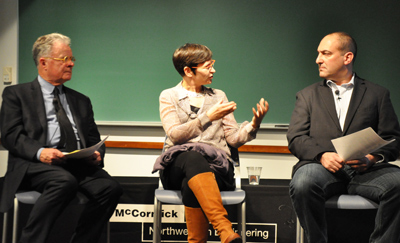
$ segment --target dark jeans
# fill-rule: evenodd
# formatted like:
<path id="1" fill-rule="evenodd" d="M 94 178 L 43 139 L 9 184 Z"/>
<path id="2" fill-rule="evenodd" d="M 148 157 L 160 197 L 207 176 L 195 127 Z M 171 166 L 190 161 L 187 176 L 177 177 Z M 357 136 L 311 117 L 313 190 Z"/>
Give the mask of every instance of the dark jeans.
<path id="1" fill-rule="evenodd" d="M 377 214 L 375 221 L 375 227 L 374 231 L 370 237 L 370 242 L 378 243 L 400 242 L 400 169 L 396 166 L 379 168 L 380 164 L 374 165 L 377 169 L 361 174 L 354 173 L 350 176 L 343 171 L 334 174 L 325 169 L 320 163 L 310 163 L 299 168 L 294 175 L 290 185 L 290 194 L 294 208 L 301 224 L 310 243 L 324 243 L 328 242 L 327 235 L 327 226 L 325 214 L 325 201 L 334 195 L 347 193 L 359 195 L 379 203 Z"/>

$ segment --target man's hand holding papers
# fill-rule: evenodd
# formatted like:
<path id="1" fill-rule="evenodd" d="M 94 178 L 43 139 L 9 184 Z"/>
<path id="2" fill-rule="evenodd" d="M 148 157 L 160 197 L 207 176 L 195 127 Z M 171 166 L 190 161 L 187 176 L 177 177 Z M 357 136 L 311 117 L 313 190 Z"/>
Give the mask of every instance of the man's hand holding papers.
<path id="1" fill-rule="evenodd" d="M 357 171 L 361 172 L 366 170 L 377 161 L 377 157 L 371 154 L 378 149 L 394 141 L 394 139 L 389 141 L 384 140 L 370 127 L 346 136 L 334 139 L 332 141 L 337 153 L 343 160 L 346 164 L 350 166 Z"/>
<path id="2" fill-rule="evenodd" d="M 89 164 L 97 165 L 101 162 L 101 158 L 100 154 L 97 150 L 102 146 L 108 137 L 108 136 L 98 143 L 90 147 L 84 149 L 73 151 L 69 153 L 65 153 L 66 160 L 67 159 L 82 159 L 86 160 Z"/>

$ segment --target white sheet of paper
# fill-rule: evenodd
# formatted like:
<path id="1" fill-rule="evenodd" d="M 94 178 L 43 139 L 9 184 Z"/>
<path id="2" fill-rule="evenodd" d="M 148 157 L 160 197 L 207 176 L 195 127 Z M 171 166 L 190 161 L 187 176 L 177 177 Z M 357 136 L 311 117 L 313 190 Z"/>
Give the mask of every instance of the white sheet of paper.
<path id="1" fill-rule="evenodd" d="M 65 153 L 66 158 L 69 159 L 81 159 L 86 158 L 90 156 L 96 151 L 99 149 L 109 136 L 108 136 L 98 143 L 90 147 L 83 149 L 74 151 L 69 153 Z"/>
<path id="2" fill-rule="evenodd" d="M 378 149 L 396 140 L 394 139 L 388 141 L 384 140 L 370 127 L 360 131 L 341 137 L 331 140 L 336 150 L 336 151 L 343 160 L 346 161 L 354 159 L 361 159 L 366 155 L 373 152 Z"/>

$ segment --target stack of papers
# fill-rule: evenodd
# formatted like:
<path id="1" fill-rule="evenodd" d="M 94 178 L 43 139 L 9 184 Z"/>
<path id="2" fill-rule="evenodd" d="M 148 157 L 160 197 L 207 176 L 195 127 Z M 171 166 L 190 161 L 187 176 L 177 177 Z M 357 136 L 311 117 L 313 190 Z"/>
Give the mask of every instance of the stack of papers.
<path id="1" fill-rule="evenodd" d="M 338 138 L 331 140 L 337 152 L 341 158 L 345 161 L 359 159 L 392 142 L 396 140 L 394 139 L 388 141 L 384 140 L 370 127 L 365 129 L 343 137 Z"/>
<path id="2" fill-rule="evenodd" d="M 67 159 L 81 159 L 86 158 L 90 156 L 101 147 L 109 136 L 108 136 L 98 143 L 90 147 L 84 149 L 78 150 L 73 151 L 68 153 L 64 153 Z"/>

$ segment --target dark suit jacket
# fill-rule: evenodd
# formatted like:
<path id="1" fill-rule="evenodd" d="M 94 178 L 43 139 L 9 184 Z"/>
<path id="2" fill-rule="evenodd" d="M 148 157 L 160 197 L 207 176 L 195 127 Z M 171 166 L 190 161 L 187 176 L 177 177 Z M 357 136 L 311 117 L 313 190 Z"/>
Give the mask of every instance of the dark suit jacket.
<path id="1" fill-rule="evenodd" d="M 370 127 L 385 140 L 396 139 L 396 141 L 374 152 L 384 155 L 385 162 L 396 160 L 399 156 L 400 142 L 400 130 L 398 120 L 390 99 L 390 94 L 388 90 L 378 85 L 355 76 L 355 83 L 344 126 L 343 131 L 341 130 L 335 107 L 334 98 L 330 87 L 326 85 L 326 80 L 316 83 L 298 92 L 296 96 L 296 103 L 291 120 L 287 135 L 289 145 L 289 149 L 300 161 L 294 167 L 293 173 L 301 166 L 307 163 L 314 162 L 318 162 L 316 157 L 323 152 L 335 152 L 331 139 L 347 135 L 369 127 Z"/>
<path id="2" fill-rule="evenodd" d="M 7 172 L 4 179 L 3 189 L 0 201 L 0 212 L 6 212 L 11 208 L 14 195 L 20 184 L 30 163 L 42 163 L 36 159 L 36 153 L 40 148 L 45 146 L 47 133 L 47 124 L 43 97 L 39 83 L 36 78 L 33 82 L 11 86 L 4 89 L 3 94 L 3 101 L 0 113 L 1 139 L 2 145 L 9 151 L 8 166 Z M 88 147 L 100 142 L 100 135 L 94 120 L 92 107 L 90 99 L 86 96 L 69 88 L 64 87 L 65 94 L 73 116 L 83 147 Z M 104 159 L 105 146 L 103 145 L 99 152 Z M 103 166 L 103 160 L 100 165 Z"/>

